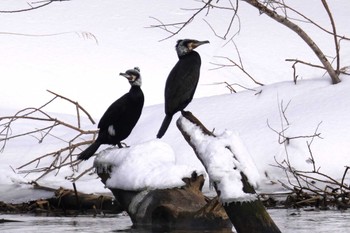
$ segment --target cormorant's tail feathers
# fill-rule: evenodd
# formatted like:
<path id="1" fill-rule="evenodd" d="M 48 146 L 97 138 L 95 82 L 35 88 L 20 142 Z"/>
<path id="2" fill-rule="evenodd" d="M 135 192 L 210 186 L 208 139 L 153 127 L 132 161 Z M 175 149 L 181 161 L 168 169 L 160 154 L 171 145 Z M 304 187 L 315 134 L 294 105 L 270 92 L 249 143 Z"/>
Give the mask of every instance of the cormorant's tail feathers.
<path id="1" fill-rule="evenodd" d="M 80 154 L 78 157 L 78 159 L 83 160 L 87 160 L 92 156 L 93 156 L 96 151 L 97 151 L 101 144 L 98 142 L 96 141 L 93 143 L 87 148 L 82 152 Z"/>
<path id="2" fill-rule="evenodd" d="M 170 115 L 166 115 L 158 132 L 157 137 L 157 138 L 161 138 L 164 135 L 168 128 L 171 122 L 172 118 L 172 116 Z"/>

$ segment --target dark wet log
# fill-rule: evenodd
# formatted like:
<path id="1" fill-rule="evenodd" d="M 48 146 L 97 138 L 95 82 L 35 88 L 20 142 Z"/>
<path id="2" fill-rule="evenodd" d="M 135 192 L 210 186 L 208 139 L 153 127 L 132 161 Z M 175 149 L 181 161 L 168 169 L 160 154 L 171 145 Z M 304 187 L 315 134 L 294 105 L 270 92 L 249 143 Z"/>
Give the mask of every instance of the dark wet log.
<path id="1" fill-rule="evenodd" d="M 58 188 L 60 189 L 55 189 L 37 184 L 33 184 L 33 188 L 52 192 L 52 198 L 34 200 L 15 204 L 0 202 L 0 213 L 27 213 L 44 214 L 48 216 L 65 216 L 85 214 L 93 215 L 102 214 L 116 214 L 123 211 L 119 203 L 115 201 L 113 196 L 109 195 L 105 195 L 87 194 L 68 189 Z"/>
<path id="2" fill-rule="evenodd" d="M 256 200 L 248 201 L 244 201 L 238 200 L 230 203 L 226 203 L 223 205 L 226 212 L 238 233 L 279 233 L 281 232 L 270 216 L 267 212 L 261 201 L 257 198 Z M 216 136 L 206 128 L 191 112 L 187 112 L 183 111 L 182 115 L 193 124 L 199 127 L 203 134 L 213 137 Z M 179 119 L 177 122 L 177 126 L 186 140 L 193 149 L 199 159 L 207 170 L 208 170 L 205 163 L 203 163 L 195 145 L 191 141 L 191 136 L 183 129 Z M 249 183 L 246 175 L 241 172 L 241 179 L 243 186 L 243 192 L 248 193 L 255 194 L 255 190 Z M 221 193 L 216 189 L 219 197 Z M 216 188 L 215 182 L 214 187 Z"/>
<path id="3" fill-rule="evenodd" d="M 122 212 L 123 210 L 119 204 L 112 199 L 115 199 L 111 196 L 91 194 L 87 194 L 68 189 L 59 188 L 55 192 L 55 197 L 48 199 L 47 200 L 49 208 L 61 209 L 64 211 L 70 211 L 74 210 L 78 213 L 82 213 L 87 212 L 96 214 L 103 213 L 113 213 L 113 214 Z"/>
<path id="4" fill-rule="evenodd" d="M 43 186 L 35 182 L 32 183 L 34 189 L 48 191 L 53 193 L 53 197 L 43 200 L 37 200 L 32 203 L 33 208 L 37 207 L 40 209 L 44 209 L 51 210 L 49 209 L 64 210 L 62 211 L 69 210 L 82 213 L 86 212 L 99 213 L 103 212 L 106 213 L 112 213 L 114 214 L 122 212 L 123 210 L 119 204 L 120 203 L 115 202 L 113 196 L 109 195 L 88 194 L 80 192 L 79 193 L 76 186 L 73 182 L 73 190 L 69 189 L 62 188 L 54 189 L 50 187 Z"/>
<path id="5" fill-rule="evenodd" d="M 182 179 L 187 184 L 180 188 L 152 190 L 134 191 L 129 191 L 118 189 L 110 189 L 113 193 L 117 200 L 128 213 L 132 221 L 135 228 L 148 228 L 160 231 L 166 231 L 170 229 L 220 229 L 224 232 L 231 232 L 232 225 L 225 211 L 222 207 L 217 198 L 210 199 L 203 195 L 201 191 L 204 181 L 203 175 L 198 175 L 194 172 L 191 177 Z M 101 171 L 97 173 L 101 178 L 104 184 L 109 176 L 109 171 Z"/>
<path id="6" fill-rule="evenodd" d="M 18 210 L 18 208 L 14 205 L 7 203 L 3 203 L 5 202 L 0 201 L 0 213 L 2 212 L 6 213 L 17 212 Z"/>

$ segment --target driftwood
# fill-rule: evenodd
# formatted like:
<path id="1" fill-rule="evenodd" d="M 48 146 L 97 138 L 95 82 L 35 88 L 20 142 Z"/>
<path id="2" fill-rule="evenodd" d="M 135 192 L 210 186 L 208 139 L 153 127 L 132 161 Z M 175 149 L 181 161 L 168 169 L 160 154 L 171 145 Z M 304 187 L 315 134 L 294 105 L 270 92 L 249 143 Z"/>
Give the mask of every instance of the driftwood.
<path id="1" fill-rule="evenodd" d="M 231 232 L 232 225 L 229 219 L 217 198 L 211 199 L 203 195 L 201 191 L 204 181 L 203 175 L 198 175 L 194 172 L 191 177 L 182 179 L 186 184 L 182 187 L 178 188 L 151 190 L 135 191 L 129 191 L 118 189 L 110 189 L 120 204 L 128 213 L 133 223 L 133 227 L 138 228 L 146 228 L 164 231 L 171 229 L 220 229 L 224 232 Z M 101 172 L 97 169 L 104 184 L 109 177 L 109 173 L 110 169 Z"/>
<path id="2" fill-rule="evenodd" d="M 0 202 L 0 213 L 27 213 L 44 214 L 50 216 L 65 216 L 87 214 L 91 215 L 104 214 L 116 214 L 122 212 L 123 210 L 117 201 L 115 203 L 113 196 L 91 194 L 87 194 L 64 188 L 54 189 L 47 187 L 42 186 L 35 184 L 33 189 L 39 189 L 52 192 L 53 196 L 52 198 L 35 200 L 22 203 L 15 204 Z"/>
<path id="3" fill-rule="evenodd" d="M 224 208 L 231 221 L 236 229 L 237 233 L 276 233 L 280 232 L 280 231 L 271 218 L 260 200 L 258 199 L 252 201 L 245 201 L 245 202 L 238 200 L 224 205 Z M 182 114 L 186 119 L 200 128 L 203 134 L 213 137 L 216 136 L 206 128 L 198 119 L 193 116 L 191 112 L 187 112 L 183 111 Z M 200 161 L 202 159 L 198 154 L 196 146 L 191 142 L 191 138 L 182 127 L 178 119 L 177 125 L 186 140 L 193 149 L 197 156 Z M 243 192 L 248 193 L 255 194 L 255 190 L 249 183 L 247 179 L 246 175 L 241 172 L 241 179 L 243 186 Z M 219 196 L 221 195 L 216 188 Z M 201 161 L 205 167 L 207 166 Z M 214 185 L 216 189 L 215 183 Z"/>
<path id="4" fill-rule="evenodd" d="M 95 215 L 102 213 L 119 213 L 123 211 L 118 202 L 114 202 L 113 197 L 104 195 L 88 194 L 78 192 L 75 190 L 61 188 L 55 191 L 55 197 L 51 198 L 47 200 L 51 208 L 60 209 L 64 213 L 69 213 L 84 214 L 86 213 Z"/>

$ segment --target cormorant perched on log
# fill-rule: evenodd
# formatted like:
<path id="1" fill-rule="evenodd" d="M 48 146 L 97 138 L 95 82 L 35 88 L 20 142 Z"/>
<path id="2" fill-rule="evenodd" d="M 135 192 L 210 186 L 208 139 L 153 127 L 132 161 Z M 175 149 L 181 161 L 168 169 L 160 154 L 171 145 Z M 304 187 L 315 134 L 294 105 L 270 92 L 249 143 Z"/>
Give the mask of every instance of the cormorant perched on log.
<path id="1" fill-rule="evenodd" d="M 200 41 L 189 39 L 182 40 L 178 40 L 176 46 L 176 50 L 179 60 L 171 71 L 167 79 L 165 89 L 165 113 L 166 115 L 158 132 L 157 138 L 161 138 L 165 133 L 171 121 L 173 116 L 176 112 L 181 111 L 192 101 L 198 82 L 200 74 L 201 59 L 198 53 L 192 49 L 194 49 L 203 44 L 209 43 L 209 41 Z"/>
<path id="2" fill-rule="evenodd" d="M 120 73 L 120 75 L 128 79 L 131 86 L 129 92 L 125 94 L 113 103 L 106 111 L 100 120 L 98 125 L 99 131 L 97 139 L 86 149 L 78 156 L 78 159 L 85 160 L 89 159 L 97 150 L 101 144 L 105 144 L 118 145 L 119 148 L 122 148 L 121 141 L 128 137 L 134 127 L 139 119 L 141 114 L 144 102 L 144 96 L 140 86 L 142 82 L 139 67 L 134 67 L 136 68 L 128 70 L 124 73 Z"/>

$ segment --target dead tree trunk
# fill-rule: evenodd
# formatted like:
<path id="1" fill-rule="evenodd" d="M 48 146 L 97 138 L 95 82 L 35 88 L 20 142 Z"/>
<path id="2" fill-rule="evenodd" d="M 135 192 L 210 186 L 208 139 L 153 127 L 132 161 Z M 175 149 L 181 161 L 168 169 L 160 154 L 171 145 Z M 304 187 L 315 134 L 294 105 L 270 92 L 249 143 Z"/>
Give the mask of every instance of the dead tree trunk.
<path id="1" fill-rule="evenodd" d="M 239 200 L 235 200 L 229 203 L 224 205 L 224 208 L 231 221 L 236 229 L 237 233 L 279 233 L 281 232 L 275 224 L 267 212 L 262 203 L 257 197 L 255 200 L 247 201 Z M 202 163 L 208 172 L 208 168 L 200 155 L 196 146 L 191 139 L 191 135 L 185 130 L 180 122 L 181 118 L 177 120 L 177 125 L 182 134 L 191 147 L 192 147 L 198 158 Z M 187 112 L 183 111 L 182 114 L 185 118 L 193 124 L 200 128 L 200 130 L 203 134 L 215 138 L 213 137 L 217 137 L 205 127 L 198 119 L 193 116 L 191 112 Z M 241 180 L 243 185 L 243 189 L 244 193 L 255 194 L 255 191 L 251 184 L 249 183 L 246 175 L 241 172 Z M 220 192 L 217 187 L 215 182 L 214 185 L 219 197 L 220 196 Z M 218 154 L 214 156 L 221 156 Z"/>

